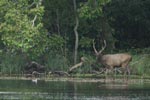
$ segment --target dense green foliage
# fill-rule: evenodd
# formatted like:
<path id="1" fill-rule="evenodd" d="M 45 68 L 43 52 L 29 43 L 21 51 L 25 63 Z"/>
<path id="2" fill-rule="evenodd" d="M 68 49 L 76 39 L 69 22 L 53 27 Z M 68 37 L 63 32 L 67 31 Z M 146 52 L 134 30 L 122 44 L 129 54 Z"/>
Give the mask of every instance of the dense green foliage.
<path id="1" fill-rule="evenodd" d="M 105 7 L 105 14 L 107 17 L 111 26 L 114 30 L 113 35 L 118 41 L 117 43 L 116 41 L 116 47 L 121 48 L 119 49 L 134 48 L 142 48 L 149 47 L 150 45 L 150 27 L 149 29 L 150 23 L 150 11 L 149 13 L 150 7 L 150 1 L 148 0 L 112 0 L 112 2 L 108 3 Z"/>
<path id="2" fill-rule="evenodd" d="M 32 53 L 32 54 L 36 53 L 36 55 L 38 55 L 42 53 L 44 48 L 45 48 L 46 38 L 45 32 L 42 24 L 41 21 L 44 10 L 43 6 L 41 6 L 39 4 L 41 2 L 35 2 L 35 7 L 29 8 L 29 1 L 25 0 L 19 1 L 9 1 L 5 0 L 6 4 L 8 3 L 8 5 L 6 10 L 4 13 L 3 20 L 4 20 L 1 24 L 2 42 L 3 40 L 4 45 L 13 51 L 18 51 L 28 53 Z M 40 6 L 36 6 L 38 5 Z"/>
<path id="3" fill-rule="evenodd" d="M 67 71 L 69 67 L 73 65 L 75 39 L 74 28 L 76 22 L 75 19 L 76 14 L 73 7 L 73 0 L 0 0 L 0 57 L 0 69 L 1 73 L 6 73 L 10 74 L 15 73 L 22 73 L 25 64 L 29 61 L 34 60 L 46 66 L 46 70 L 63 70 Z M 81 56 L 85 56 L 91 61 L 84 65 L 83 69 L 79 69 L 79 72 L 87 72 L 91 69 L 90 65 L 95 61 L 92 45 L 92 41 L 95 39 L 97 49 L 100 49 L 104 38 L 107 42 L 107 47 L 105 53 L 109 53 L 128 52 L 133 55 L 133 60 L 131 65 L 133 70 L 131 71 L 135 74 L 143 75 L 143 73 L 148 75 L 150 66 L 149 62 L 150 58 L 148 53 L 150 52 L 150 11 L 150 0 L 76 0 L 77 6 L 77 16 L 79 19 L 79 26 L 77 30 L 79 36 L 78 63 Z M 141 56 L 144 56 L 144 59 L 141 59 Z M 140 61 L 138 63 L 134 64 L 136 61 Z"/>

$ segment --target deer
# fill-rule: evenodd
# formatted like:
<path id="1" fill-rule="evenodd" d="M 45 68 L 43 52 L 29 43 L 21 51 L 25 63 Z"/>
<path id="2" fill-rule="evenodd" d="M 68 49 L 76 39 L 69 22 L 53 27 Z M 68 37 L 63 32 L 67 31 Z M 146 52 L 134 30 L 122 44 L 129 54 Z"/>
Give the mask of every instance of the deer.
<path id="1" fill-rule="evenodd" d="M 127 73 L 128 73 L 129 76 L 130 74 L 129 64 L 132 60 L 132 56 L 130 54 L 124 53 L 111 54 L 107 54 L 103 55 L 102 52 L 105 50 L 106 46 L 106 40 L 104 40 L 104 47 L 102 44 L 102 49 L 98 51 L 96 49 L 94 39 L 93 42 L 93 47 L 96 57 L 96 62 L 101 64 L 105 67 L 103 68 L 106 68 L 106 74 L 108 70 L 112 70 L 111 71 L 116 67 L 119 67 L 124 69 L 124 74 Z"/>

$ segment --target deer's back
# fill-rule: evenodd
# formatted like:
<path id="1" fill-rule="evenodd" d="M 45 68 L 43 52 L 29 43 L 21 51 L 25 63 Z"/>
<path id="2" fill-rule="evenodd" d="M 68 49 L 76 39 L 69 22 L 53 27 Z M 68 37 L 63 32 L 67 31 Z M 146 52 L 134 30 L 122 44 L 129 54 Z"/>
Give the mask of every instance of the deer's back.
<path id="1" fill-rule="evenodd" d="M 129 63 L 130 62 L 132 58 L 131 55 L 127 54 L 122 54 L 124 53 L 120 54 L 111 54 L 103 55 L 101 61 L 106 64 L 112 66 L 121 66 L 122 63 Z"/>

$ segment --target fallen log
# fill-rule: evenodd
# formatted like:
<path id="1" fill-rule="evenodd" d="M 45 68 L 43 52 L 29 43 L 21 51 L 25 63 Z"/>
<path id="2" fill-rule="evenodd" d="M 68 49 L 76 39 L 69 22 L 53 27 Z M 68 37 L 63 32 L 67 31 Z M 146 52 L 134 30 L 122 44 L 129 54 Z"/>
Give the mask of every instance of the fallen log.
<path id="1" fill-rule="evenodd" d="M 39 73 L 44 73 L 45 71 L 45 66 L 42 65 L 34 61 L 30 61 L 32 62 L 28 62 L 25 66 L 24 70 L 26 74 L 31 74 L 35 71 Z"/>
<path id="2" fill-rule="evenodd" d="M 85 61 L 85 59 L 86 58 L 82 57 L 81 57 L 80 61 L 81 59 L 80 63 L 76 64 L 70 68 L 68 72 L 69 74 L 73 72 L 73 70 L 74 70 L 82 66 Z"/>
<path id="3" fill-rule="evenodd" d="M 35 71 L 32 72 L 32 77 L 38 77 L 45 76 L 45 73 L 42 73 Z"/>
<path id="4" fill-rule="evenodd" d="M 61 71 L 51 71 L 47 74 L 49 75 L 60 76 L 70 76 L 67 72 Z"/>

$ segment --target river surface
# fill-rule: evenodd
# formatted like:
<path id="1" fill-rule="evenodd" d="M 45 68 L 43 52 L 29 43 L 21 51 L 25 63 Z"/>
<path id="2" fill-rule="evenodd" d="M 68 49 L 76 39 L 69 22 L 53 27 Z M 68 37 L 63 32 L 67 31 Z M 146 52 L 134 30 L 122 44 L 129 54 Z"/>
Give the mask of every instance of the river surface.
<path id="1" fill-rule="evenodd" d="M 42 80 L 38 80 L 37 83 L 30 80 L 8 80 L 0 79 L 0 100 L 26 100 L 26 99 L 33 100 L 150 100 L 150 81 L 141 80 L 133 82 L 122 82 L 124 81 L 116 82 L 104 82 L 94 81 L 96 82 L 90 81 L 85 82 L 79 81 L 53 81 L 47 80 L 49 81 Z"/>

